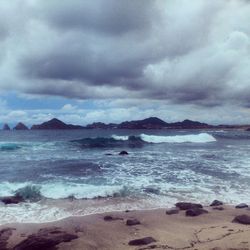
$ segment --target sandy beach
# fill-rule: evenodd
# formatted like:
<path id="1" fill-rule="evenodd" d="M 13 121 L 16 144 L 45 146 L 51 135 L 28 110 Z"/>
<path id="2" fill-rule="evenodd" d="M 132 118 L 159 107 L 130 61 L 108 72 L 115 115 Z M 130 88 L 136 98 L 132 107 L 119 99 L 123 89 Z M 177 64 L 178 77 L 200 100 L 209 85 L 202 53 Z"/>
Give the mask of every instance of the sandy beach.
<path id="1" fill-rule="evenodd" d="M 197 216 L 187 216 L 187 211 L 183 210 L 178 211 L 174 210 L 166 214 L 167 209 L 116 212 L 91 215 L 79 217 L 71 217 L 58 221 L 49 223 L 15 224 L 7 224 L 0 227 L 0 249 L 28 250 L 33 249 L 84 250 L 103 249 L 108 250 L 117 249 L 121 250 L 126 249 L 209 249 L 217 250 L 232 249 L 250 249 L 250 226 L 236 222 L 232 222 L 236 216 L 244 214 L 250 216 L 250 210 L 247 208 L 237 209 L 232 206 L 219 206 L 222 210 L 214 209 L 214 207 L 203 207 L 208 213 L 203 213 Z"/>

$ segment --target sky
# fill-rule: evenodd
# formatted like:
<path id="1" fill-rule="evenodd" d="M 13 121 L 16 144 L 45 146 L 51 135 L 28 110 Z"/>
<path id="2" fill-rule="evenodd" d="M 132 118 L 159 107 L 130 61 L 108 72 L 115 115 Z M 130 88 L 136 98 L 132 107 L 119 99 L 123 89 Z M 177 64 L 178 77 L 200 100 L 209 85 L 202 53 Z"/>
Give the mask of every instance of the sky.
<path id="1" fill-rule="evenodd" d="M 28 125 L 40 123 L 54 117 L 70 123 L 83 125 L 97 121 L 108 122 L 118 122 L 156 116 L 168 122 L 190 119 L 213 124 L 245 124 L 250 122 L 250 0 L 174 0 L 53 0 L 49 1 L 39 0 L 0 0 L 0 123 L 14 124 L 21 121 Z"/>

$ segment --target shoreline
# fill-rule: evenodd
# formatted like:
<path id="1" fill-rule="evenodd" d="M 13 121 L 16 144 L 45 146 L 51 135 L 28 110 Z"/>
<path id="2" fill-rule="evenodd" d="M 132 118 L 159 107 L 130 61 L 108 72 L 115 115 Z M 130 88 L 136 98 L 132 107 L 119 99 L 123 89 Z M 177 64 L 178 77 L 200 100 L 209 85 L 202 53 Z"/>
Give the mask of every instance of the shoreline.
<path id="1" fill-rule="evenodd" d="M 21 248 L 25 244 L 49 240 L 59 250 L 64 250 L 68 249 L 77 250 L 103 249 L 107 250 L 118 249 L 179 249 L 209 249 L 213 250 L 234 249 L 245 250 L 250 248 L 250 240 L 248 240 L 250 232 L 250 225 L 245 225 L 238 223 L 232 222 L 236 216 L 244 214 L 250 217 L 250 209 L 247 208 L 237 209 L 231 205 L 220 205 L 215 208 L 210 206 L 202 207 L 209 212 L 194 216 L 186 216 L 187 210 L 176 211 L 170 214 L 166 214 L 166 209 L 161 208 L 144 210 L 121 211 L 117 211 L 80 216 L 73 216 L 56 221 L 44 223 L 13 223 L 0 226 L 0 249 L 7 250 L 13 249 L 16 250 L 33 249 L 31 248 Z M 145 237 L 150 237 L 145 240 L 151 243 L 140 245 L 131 245 L 135 239 L 142 239 Z M 129 219 L 132 221 L 132 225 L 127 225 Z"/>

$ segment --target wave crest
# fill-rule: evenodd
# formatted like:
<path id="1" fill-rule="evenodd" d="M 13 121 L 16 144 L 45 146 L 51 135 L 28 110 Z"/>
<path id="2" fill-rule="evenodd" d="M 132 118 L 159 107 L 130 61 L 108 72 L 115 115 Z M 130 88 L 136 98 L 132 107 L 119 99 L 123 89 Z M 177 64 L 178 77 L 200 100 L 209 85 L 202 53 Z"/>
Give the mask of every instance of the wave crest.
<path id="1" fill-rule="evenodd" d="M 217 140 L 213 136 L 207 133 L 199 133 L 201 134 L 178 135 L 171 136 L 169 135 L 165 136 L 153 135 L 142 134 L 138 136 L 127 136 L 113 135 L 110 137 L 85 138 L 83 139 L 75 140 L 71 142 L 78 143 L 81 147 L 88 148 L 94 148 L 117 147 L 140 147 L 146 144 L 151 143 L 155 144 L 162 143 L 203 143 L 214 142 Z"/>
<path id="2" fill-rule="evenodd" d="M 143 141 L 151 143 L 187 143 L 185 142 L 194 143 L 202 143 L 213 142 L 217 140 L 211 135 L 207 133 L 201 133 L 199 134 L 180 135 L 168 136 L 163 136 L 151 135 L 141 134 L 141 137 Z"/>

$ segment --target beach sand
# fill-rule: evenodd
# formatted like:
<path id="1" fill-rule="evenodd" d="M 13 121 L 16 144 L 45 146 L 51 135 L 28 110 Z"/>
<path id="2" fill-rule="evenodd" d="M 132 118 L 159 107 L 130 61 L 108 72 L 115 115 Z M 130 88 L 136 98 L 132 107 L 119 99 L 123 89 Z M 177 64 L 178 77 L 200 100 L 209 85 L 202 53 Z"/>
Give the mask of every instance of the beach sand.
<path id="1" fill-rule="evenodd" d="M 231 206 L 223 206 L 225 210 L 215 210 L 211 207 L 204 207 L 208 213 L 193 217 L 189 217 L 185 215 L 185 211 L 180 211 L 178 214 L 166 215 L 166 209 L 162 209 L 143 211 L 132 211 L 116 212 L 101 214 L 97 214 L 79 217 L 71 217 L 59 221 L 47 223 L 37 223 L 27 224 L 23 223 L 17 224 L 8 224 L 0 227 L 0 250 L 13 249 L 17 250 L 24 249 L 28 250 L 33 249 L 83 250 L 106 249 L 104 250 L 143 249 L 210 249 L 216 250 L 233 249 L 243 250 L 250 249 L 250 226 L 232 222 L 236 215 L 246 214 L 250 216 L 250 212 L 247 208 L 241 209 L 236 209 Z M 47 239 L 53 237 L 60 242 L 53 248 L 43 246 L 42 248 L 28 248 L 29 242 Z M 156 241 L 149 244 L 136 246 L 129 245 L 129 241 L 145 237 L 151 237 Z M 135 219 L 139 220 L 141 224 L 130 226 L 126 225 L 127 219 Z M 29 241 L 22 243 L 28 236 L 30 236 Z M 64 240 L 70 242 L 61 242 Z"/>

